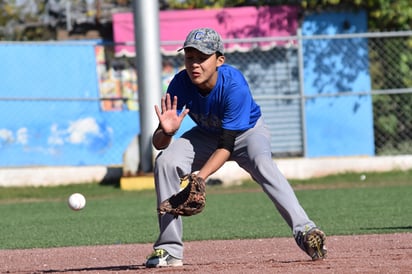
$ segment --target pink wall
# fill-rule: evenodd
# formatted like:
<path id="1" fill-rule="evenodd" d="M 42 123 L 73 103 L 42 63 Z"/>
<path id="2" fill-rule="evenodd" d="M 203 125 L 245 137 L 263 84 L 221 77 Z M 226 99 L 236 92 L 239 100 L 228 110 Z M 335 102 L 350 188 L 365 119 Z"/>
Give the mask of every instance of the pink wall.
<path id="1" fill-rule="evenodd" d="M 180 48 L 186 36 L 192 29 L 202 27 L 209 27 L 213 28 L 219 32 L 224 40 L 238 38 L 267 37 L 281 37 L 295 35 L 298 27 L 298 16 L 299 8 L 290 6 L 278 6 L 276 7 L 248 7 L 213 9 L 200 9 L 169 11 L 161 11 L 159 15 L 160 19 L 160 29 L 161 49 L 164 54 L 176 54 L 176 50 Z M 114 40 L 118 43 L 127 42 L 127 43 L 134 42 L 134 36 L 133 13 L 119 13 L 113 15 Z M 116 46 L 116 55 L 134 56 L 134 46 Z M 226 51 L 241 50 L 248 50 L 252 45 L 248 43 L 239 44 L 229 43 L 225 45 Z M 260 42 L 258 47 L 267 48 L 286 43 L 278 40 L 277 44 L 273 42 Z M 169 45 L 164 42 L 179 42 L 174 45 Z"/>

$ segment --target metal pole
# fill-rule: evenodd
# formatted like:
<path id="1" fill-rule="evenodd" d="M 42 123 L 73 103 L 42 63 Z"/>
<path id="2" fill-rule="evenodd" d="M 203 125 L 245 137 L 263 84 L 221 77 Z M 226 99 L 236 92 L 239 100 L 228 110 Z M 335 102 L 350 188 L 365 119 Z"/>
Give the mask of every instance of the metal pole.
<path id="1" fill-rule="evenodd" d="M 161 63 L 160 42 L 159 19 L 159 14 L 158 1 L 151 1 L 133 0 L 134 25 L 136 52 L 136 64 L 138 76 L 138 89 L 139 101 L 140 123 L 141 129 L 139 141 L 140 153 L 140 171 L 145 172 L 151 172 L 153 169 L 153 157 L 152 134 L 157 126 L 158 122 L 154 109 L 154 104 L 160 104 L 161 94 Z"/>
<path id="2" fill-rule="evenodd" d="M 303 38 L 301 34 L 301 30 L 300 27 L 297 31 L 298 47 L 298 59 L 299 81 L 300 98 L 301 104 L 301 115 L 302 131 L 302 135 L 303 157 L 307 157 L 307 134 L 306 129 L 307 131 L 306 120 L 305 100 L 304 85 L 304 72 L 303 51 Z"/>

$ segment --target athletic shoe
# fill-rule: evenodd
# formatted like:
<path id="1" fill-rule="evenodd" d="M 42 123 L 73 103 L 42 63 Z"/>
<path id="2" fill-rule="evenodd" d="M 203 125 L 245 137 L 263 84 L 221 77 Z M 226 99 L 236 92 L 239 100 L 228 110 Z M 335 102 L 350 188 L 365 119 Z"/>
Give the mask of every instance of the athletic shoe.
<path id="1" fill-rule="evenodd" d="M 298 232 L 295 238 L 296 242 L 300 248 L 310 256 L 313 260 L 317 260 L 326 258 L 327 254 L 327 250 L 325 244 L 326 238 L 325 233 L 316 227 L 312 227 L 314 228 L 309 228 L 302 232 Z"/>
<path id="2" fill-rule="evenodd" d="M 146 264 L 144 265 L 148 268 L 163 267 L 170 267 L 168 266 L 174 267 L 181 266 L 183 265 L 183 261 L 172 256 L 165 250 L 163 249 L 155 249 L 152 254 L 150 254 L 147 258 Z"/>

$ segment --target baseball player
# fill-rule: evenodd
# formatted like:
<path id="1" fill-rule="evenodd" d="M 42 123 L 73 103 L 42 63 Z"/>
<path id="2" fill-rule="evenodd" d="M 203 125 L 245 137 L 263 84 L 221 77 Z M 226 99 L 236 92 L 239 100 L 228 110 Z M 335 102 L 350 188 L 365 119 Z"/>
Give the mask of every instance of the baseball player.
<path id="1" fill-rule="evenodd" d="M 228 160 L 236 161 L 260 185 L 291 229 L 297 243 L 313 260 L 326 258 L 325 235 L 307 215 L 297 199 L 293 190 L 272 159 L 270 141 L 270 133 L 262 117 L 260 108 L 253 99 L 247 82 L 240 71 L 225 63 L 224 49 L 221 37 L 215 30 L 208 28 L 201 28 L 190 31 L 183 45 L 184 57 L 185 69 L 177 73 L 169 85 L 166 95 L 162 97 L 160 106 L 154 106 L 160 124 L 153 134 L 152 141 L 155 148 L 161 150 L 155 161 L 154 175 L 158 206 L 165 200 L 179 192 L 180 182 L 177 167 L 189 174 L 198 171 L 196 176 L 204 181 Z M 154 252 L 147 257 L 146 267 L 182 266 L 183 262 L 182 217 L 171 214 L 159 214 L 158 218 L 160 233 L 154 245 Z M 187 114 L 192 118 L 196 125 L 179 138 L 171 140 Z"/>

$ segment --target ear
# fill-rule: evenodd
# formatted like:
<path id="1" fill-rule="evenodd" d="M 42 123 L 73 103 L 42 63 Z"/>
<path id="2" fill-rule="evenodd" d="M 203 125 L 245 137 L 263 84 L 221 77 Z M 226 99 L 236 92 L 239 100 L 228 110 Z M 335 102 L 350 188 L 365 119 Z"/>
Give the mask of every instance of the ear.
<path id="1" fill-rule="evenodd" d="M 222 56 L 217 57 L 216 64 L 217 67 L 219 67 L 224 64 L 225 60 L 225 56 L 221 55 Z"/>

